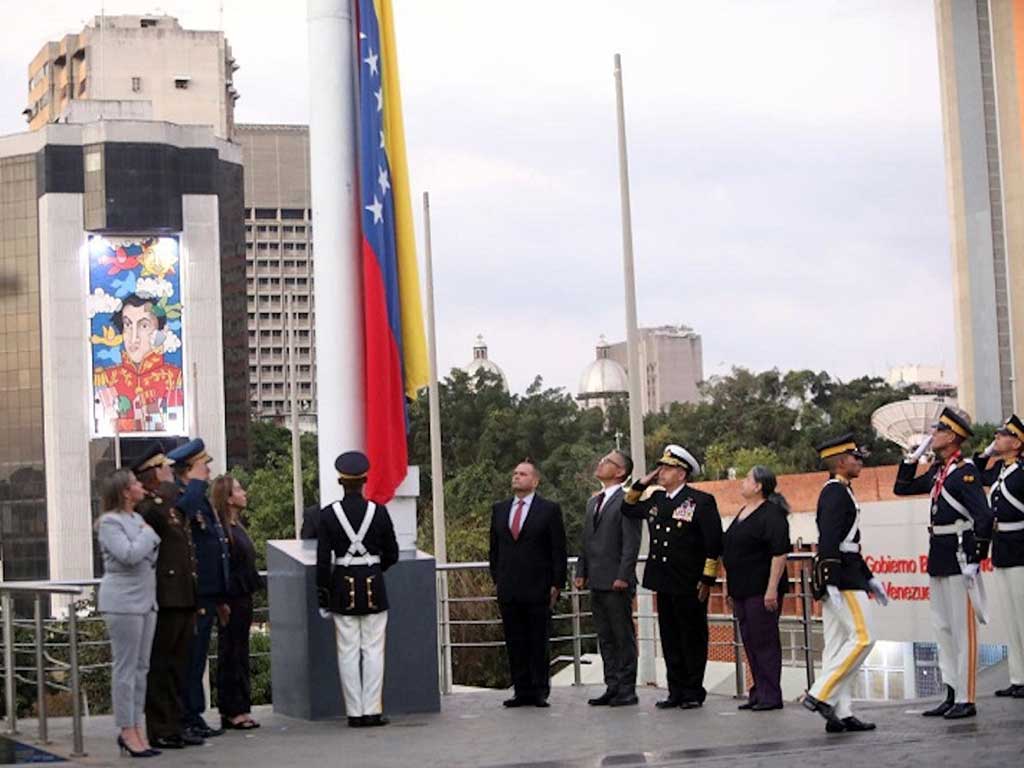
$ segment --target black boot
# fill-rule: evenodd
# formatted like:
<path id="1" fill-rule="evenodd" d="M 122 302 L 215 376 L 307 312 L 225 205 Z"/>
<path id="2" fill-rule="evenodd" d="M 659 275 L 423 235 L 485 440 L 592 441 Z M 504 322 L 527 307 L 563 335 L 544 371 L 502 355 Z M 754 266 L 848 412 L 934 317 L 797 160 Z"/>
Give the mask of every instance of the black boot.
<path id="1" fill-rule="evenodd" d="M 922 715 L 926 717 L 937 717 L 944 716 L 954 705 L 955 694 L 954 689 L 950 686 L 946 684 L 946 699 L 937 706 L 932 709 L 924 711 Z"/>

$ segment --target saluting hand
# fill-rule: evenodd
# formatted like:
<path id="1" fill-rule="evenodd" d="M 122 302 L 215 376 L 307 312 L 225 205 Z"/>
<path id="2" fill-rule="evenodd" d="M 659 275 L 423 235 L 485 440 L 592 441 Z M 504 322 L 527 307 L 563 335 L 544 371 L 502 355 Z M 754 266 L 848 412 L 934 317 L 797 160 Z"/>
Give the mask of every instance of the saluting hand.
<path id="1" fill-rule="evenodd" d="M 643 485 L 649 485 L 655 481 L 659 472 L 659 468 L 655 467 L 652 471 L 648 472 L 640 481 Z"/>

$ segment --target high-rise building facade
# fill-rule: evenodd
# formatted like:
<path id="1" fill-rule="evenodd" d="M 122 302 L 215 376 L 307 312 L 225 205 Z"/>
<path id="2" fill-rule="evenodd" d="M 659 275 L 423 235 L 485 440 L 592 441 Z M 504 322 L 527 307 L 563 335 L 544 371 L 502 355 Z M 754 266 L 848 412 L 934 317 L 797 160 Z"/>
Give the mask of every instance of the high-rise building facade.
<path id="1" fill-rule="evenodd" d="M 639 359 L 641 370 L 641 403 L 644 414 L 660 411 L 671 403 L 697 402 L 699 398 L 698 384 L 704 379 L 701 336 L 686 326 L 660 326 L 640 329 Z M 628 372 L 628 358 L 626 342 L 619 342 L 609 346 L 608 357 L 617 362 Z"/>
<path id="2" fill-rule="evenodd" d="M 292 403 L 289 350 L 294 348 L 296 367 L 296 397 L 302 429 L 316 429 L 316 391 L 313 278 L 313 236 L 310 204 L 309 131 L 305 125 L 237 125 L 234 139 L 241 145 L 245 178 L 246 275 L 248 304 L 248 337 L 250 410 L 254 418 L 285 423 L 291 412 Z"/>
<path id="3" fill-rule="evenodd" d="M 936 0 L 936 10 L 948 198 L 951 226 L 953 264 L 952 275 L 960 404 L 976 421 L 997 423 L 1022 403 L 1024 395 L 1024 0 Z"/>
<path id="4" fill-rule="evenodd" d="M 233 74 L 238 68 L 223 32 L 185 30 L 174 17 L 155 14 L 147 16 L 99 16 L 80 31 L 43 45 L 29 66 L 28 103 L 23 113 L 31 130 L 65 118 L 72 102 L 83 100 L 96 100 L 129 102 L 149 101 L 152 106 L 152 119 L 185 125 L 208 125 L 218 138 L 231 139 L 234 125 L 234 105 L 239 96 L 233 84 Z"/>

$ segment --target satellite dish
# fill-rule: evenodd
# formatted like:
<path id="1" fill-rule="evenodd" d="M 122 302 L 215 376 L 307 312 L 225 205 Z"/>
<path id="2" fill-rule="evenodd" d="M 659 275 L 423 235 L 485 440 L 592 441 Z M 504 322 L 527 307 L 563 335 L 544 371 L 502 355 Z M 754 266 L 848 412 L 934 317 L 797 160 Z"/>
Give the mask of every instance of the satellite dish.
<path id="1" fill-rule="evenodd" d="M 906 451 L 912 451 L 930 435 L 932 426 L 937 420 L 943 408 L 950 407 L 962 413 L 953 399 L 939 396 L 923 395 L 885 405 L 872 413 L 871 424 L 878 435 L 899 445 Z"/>

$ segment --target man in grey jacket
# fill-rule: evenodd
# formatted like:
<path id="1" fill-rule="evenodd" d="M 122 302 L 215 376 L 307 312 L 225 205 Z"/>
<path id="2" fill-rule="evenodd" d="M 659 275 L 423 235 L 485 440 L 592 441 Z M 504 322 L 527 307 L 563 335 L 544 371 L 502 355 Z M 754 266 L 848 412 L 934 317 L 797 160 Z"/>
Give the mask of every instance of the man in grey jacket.
<path id="1" fill-rule="evenodd" d="M 594 476 L 602 483 L 602 489 L 587 502 L 584 520 L 582 545 L 575 585 L 578 590 L 589 586 L 591 593 L 591 608 L 603 663 L 606 691 L 600 696 L 587 702 L 594 706 L 625 706 L 638 704 L 635 688 L 637 672 L 637 649 L 632 614 L 632 602 L 636 587 L 636 565 L 641 539 L 641 521 L 622 517 L 623 485 L 632 473 L 633 461 L 620 450 L 613 450 L 599 460 Z"/>

